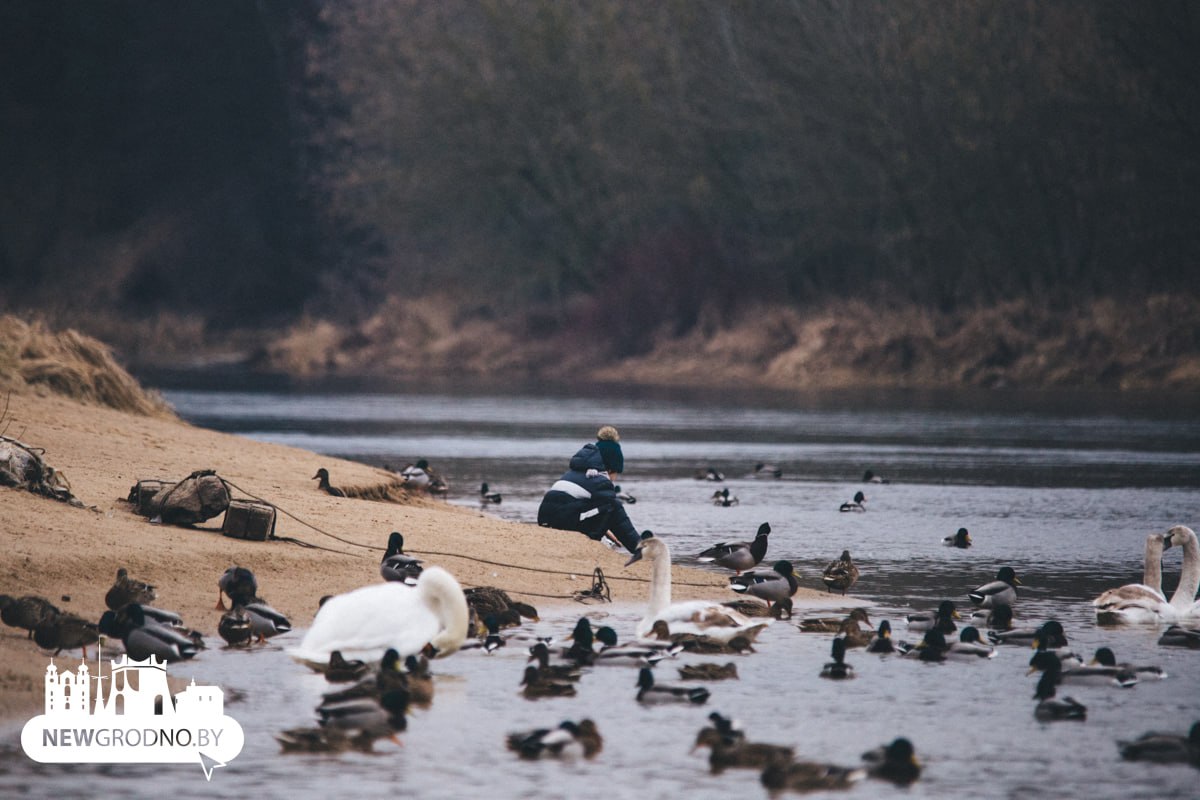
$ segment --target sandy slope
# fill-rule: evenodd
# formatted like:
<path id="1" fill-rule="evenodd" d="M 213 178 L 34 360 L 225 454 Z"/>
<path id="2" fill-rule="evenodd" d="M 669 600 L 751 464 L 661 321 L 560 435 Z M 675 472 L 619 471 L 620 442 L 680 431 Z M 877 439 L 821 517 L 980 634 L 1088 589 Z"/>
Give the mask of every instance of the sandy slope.
<path id="1" fill-rule="evenodd" d="M 104 596 L 119 566 L 159 587 L 158 605 L 181 612 L 189 625 L 214 636 L 220 612 L 214 610 L 217 577 L 232 563 L 250 567 L 259 578 L 260 594 L 301 626 L 309 625 L 320 597 L 379 580 L 378 561 L 390 530 L 403 531 L 409 551 L 436 551 L 543 569 L 573 571 L 576 578 L 480 563 L 460 557 L 427 556 L 427 562 L 445 565 L 464 585 L 495 585 L 526 597 L 536 605 L 565 604 L 573 592 L 589 587 L 593 567 L 600 566 L 609 577 L 614 600 L 640 602 L 646 597 L 647 583 L 612 579 L 649 576 L 645 563 L 624 570 L 625 557 L 579 535 L 501 521 L 483 514 L 422 498 L 405 505 L 331 497 L 319 491 L 311 477 L 319 466 L 329 467 L 335 485 L 368 486 L 387 481 L 390 475 L 375 468 L 197 428 L 174 420 L 142 417 L 54 397 L 14 395 L 1 430 L 29 445 L 44 448 L 45 461 L 65 473 L 76 495 L 94 509 L 84 510 L 8 488 L 0 488 L 0 594 L 41 594 L 71 611 L 96 619 L 104 610 Z M 351 541 L 380 548 L 369 552 L 325 537 L 282 515 L 276 532 L 355 554 L 351 556 L 276 542 L 244 542 L 220 535 L 220 516 L 195 529 L 156 525 L 135 514 L 123 499 L 137 479 L 181 478 L 198 469 L 211 469 L 249 493 L 265 498 L 302 520 Z M 48 658 L 19 630 L 0 625 L 0 719 L 21 716 L 37 708 L 42 700 L 41 677 Z M 675 568 L 676 596 L 731 597 L 721 576 Z M 712 588 L 679 586 L 687 580 Z"/>

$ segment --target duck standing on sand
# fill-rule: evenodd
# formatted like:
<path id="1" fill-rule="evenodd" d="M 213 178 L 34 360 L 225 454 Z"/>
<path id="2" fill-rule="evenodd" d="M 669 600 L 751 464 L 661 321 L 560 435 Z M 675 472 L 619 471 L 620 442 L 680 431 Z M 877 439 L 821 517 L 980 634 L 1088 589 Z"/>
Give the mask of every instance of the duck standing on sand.
<path id="1" fill-rule="evenodd" d="M 97 624 L 89 621 L 73 613 L 62 613 L 45 617 L 33 631 L 34 639 L 38 646 L 47 649 L 53 649 L 55 655 L 66 649 L 80 648 L 84 659 L 87 658 L 87 645 L 98 643 L 99 633 Z"/>
<path id="2" fill-rule="evenodd" d="M 780 560 L 775 563 L 770 571 L 756 570 L 729 578 L 732 591 L 757 597 L 765 601 L 769 608 L 775 603 L 790 599 L 797 591 L 799 586 L 795 569 L 790 561 Z"/>
<path id="3" fill-rule="evenodd" d="M 422 570 L 422 561 L 403 552 L 404 544 L 403 535 L 397 531 L 392 531 L 389 536 L 387 548 L 380 564 L 380 575 L 386 581 L 399 582 L 414 585 Z"/>
<path id="4" fill-rule="evenodd" d="M 35 595 L 28 595 L 16 598 L 6 595 L 0 595 L 0 619 L 8 626 L 27 630 L 29 638 L 33 638 L 34 630 L 46 619 L 58 615 L 61 611 L 46 599 Z"/>
<path id="5" fill-rule="evenodd" d="M 106 606 L 111 610 L 116 611 L 132 603 L 137 603 L 141 605 L 149 605 L 155 601 L 156 597 L 155 587 L 143 581 L 130 578 L 126 567 L 120 567 L 117 572 L 114 584 L 108 591 L 105 598 Z"/>
<path id="6" fill-rule="evenodd" d="M 318 480 L 318 485 L 319 489 L 334 497 L 347 497 L 345 491 L 338 487 L 331 485 L 329 471 L 323 467 L 318 469 L 316 473 L 311 479 Z"/>
<path id="7" fill-rule="evenodd" d="M 829 563 L 823 572 L 822 579 L 829 591 L 841 591 L 843 595 L 856 583 L 859 577 L 859 569 L 853 562 L 848 550 L 844 550 L 838 559 Z"/>
<path id="8" fill-rule="evenodd" d="M 765 522 L 760 525 L 753 541 L 747 542 L 721 542 L 700 553 L 696 559 L 702 563 L 712 563 L 734 570 L 738 576 L 745 570 L 752 569 L 763 560 L 768 546 L 768 537 L 771 531 L 770 524 Z"/>
<path id="9" fill-rule="evenodd" d="M 236 596 L 241 597 L 253 597 L 257 592 L 258 587 L 256 578 L 250 569 L 238 566 L 230 566 L 218 580 L 218 602 L 215 607 L 216 610 L 225 610 L 223 596 L 228 595 L 231 599 Z"/>

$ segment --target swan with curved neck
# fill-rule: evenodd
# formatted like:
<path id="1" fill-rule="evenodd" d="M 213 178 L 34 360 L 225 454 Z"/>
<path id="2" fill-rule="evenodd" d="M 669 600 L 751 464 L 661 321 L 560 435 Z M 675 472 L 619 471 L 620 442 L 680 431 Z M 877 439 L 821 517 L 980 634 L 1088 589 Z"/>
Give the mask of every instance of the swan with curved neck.
<path id="1" fill-rule="evenodd" d="M 422 571 L 414 588 L 395 581 L 369 585 L 330 599 L 321 607 L 299 646 L 288 652 L 296 659 L 317 667 L 327 666 L 331 652 L 338 649 L 346 659 L 379 660 L 389 648 L 396 649 L 400 657 L 425 652 L 437 657 L 449 655 L 461 647 L 468 633 L 468 609 L 461 585 L 443 568 L 433 567 Z"/>
<path id="2" fill-rule="evenodd" d="M 1189 618 L 1200 617 L 1200 605 L 1196 599 L 1197 590 L 1200 589 L 1200 544 L 1194 531 L 1187 526 L 1177 525 L 1169 530 L 1166 536 L 1166 546 L 1180 546 L 1183 551 L 1183 564 L 1179 582 L 1172 596 L 1170 603 L 1177 616 Z"/>
<path id="3" fill-rule="evenodd" d="M 691 633 L 726 642 L 737 636 L 743 636 L 752 640 L 769 621 L 752 619 L 730 608 L 711 601 L 689 601 L 672 604 L 671 599 L 672 588 L 670 550 L 663 540 L 646 530 L 636 551 L 626 564 L 628 566 L 644 558 L 651 561 L 651 573 L 649 599 L 646 614 L 635 629 L 639 638 L 648 636 L 656 621 L 666 621 L 671 634 Z"/>
<path id="4" fill-rule="evenodd" d="M 1167 534 L 1153 533 L 1147 536 L 1144 557 L 1143 583 L 1129 584 L 1103 592 L 1093 603 L 1099 624 L 1112 624 L 1156 622 L 1174 613 L 1161 589 L 1162 559 Z"/>

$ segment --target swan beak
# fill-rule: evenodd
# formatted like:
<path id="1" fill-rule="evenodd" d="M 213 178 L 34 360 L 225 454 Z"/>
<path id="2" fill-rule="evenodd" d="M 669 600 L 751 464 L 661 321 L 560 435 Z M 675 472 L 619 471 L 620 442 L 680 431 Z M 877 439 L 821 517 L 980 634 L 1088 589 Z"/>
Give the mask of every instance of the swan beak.
<path id="1" fill-rule="evenodd" d="M 625 567 L 627 567 L 640 560 L 641 560 L 643 553 L 642 549 L 639 547 L 633 554 L 627 562 L 626 561 Z"/>

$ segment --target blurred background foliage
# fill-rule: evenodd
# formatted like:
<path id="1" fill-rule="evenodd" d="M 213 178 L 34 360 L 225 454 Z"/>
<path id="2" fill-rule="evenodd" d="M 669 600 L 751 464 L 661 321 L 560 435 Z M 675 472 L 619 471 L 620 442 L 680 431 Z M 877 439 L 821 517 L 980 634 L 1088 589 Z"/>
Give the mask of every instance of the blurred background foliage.
<path id="1" fill-rule="evenodd" d="M 4 309 L 111 309 L 124 314 L 195 312 L 215 326 L 278 325 L 307 312 L 352 322 L 371 313 L 386 296 L 452 295 L 466 314 L 513 319 L 535 335 L 582 324 L 621 353 L 637 353 L 653 332 L 683 333 L 757 304 L 811 305 L 841 298 L 951 310 L 1026 298 L 1066 307 L 1097 298 L 1198 292 L 1200 242 L 1200 5 L 1193 2 L 938 0 L 659 0 L 469 0 L 43 1 L 18 0 L 0 5 L 0 284 Z"/>

